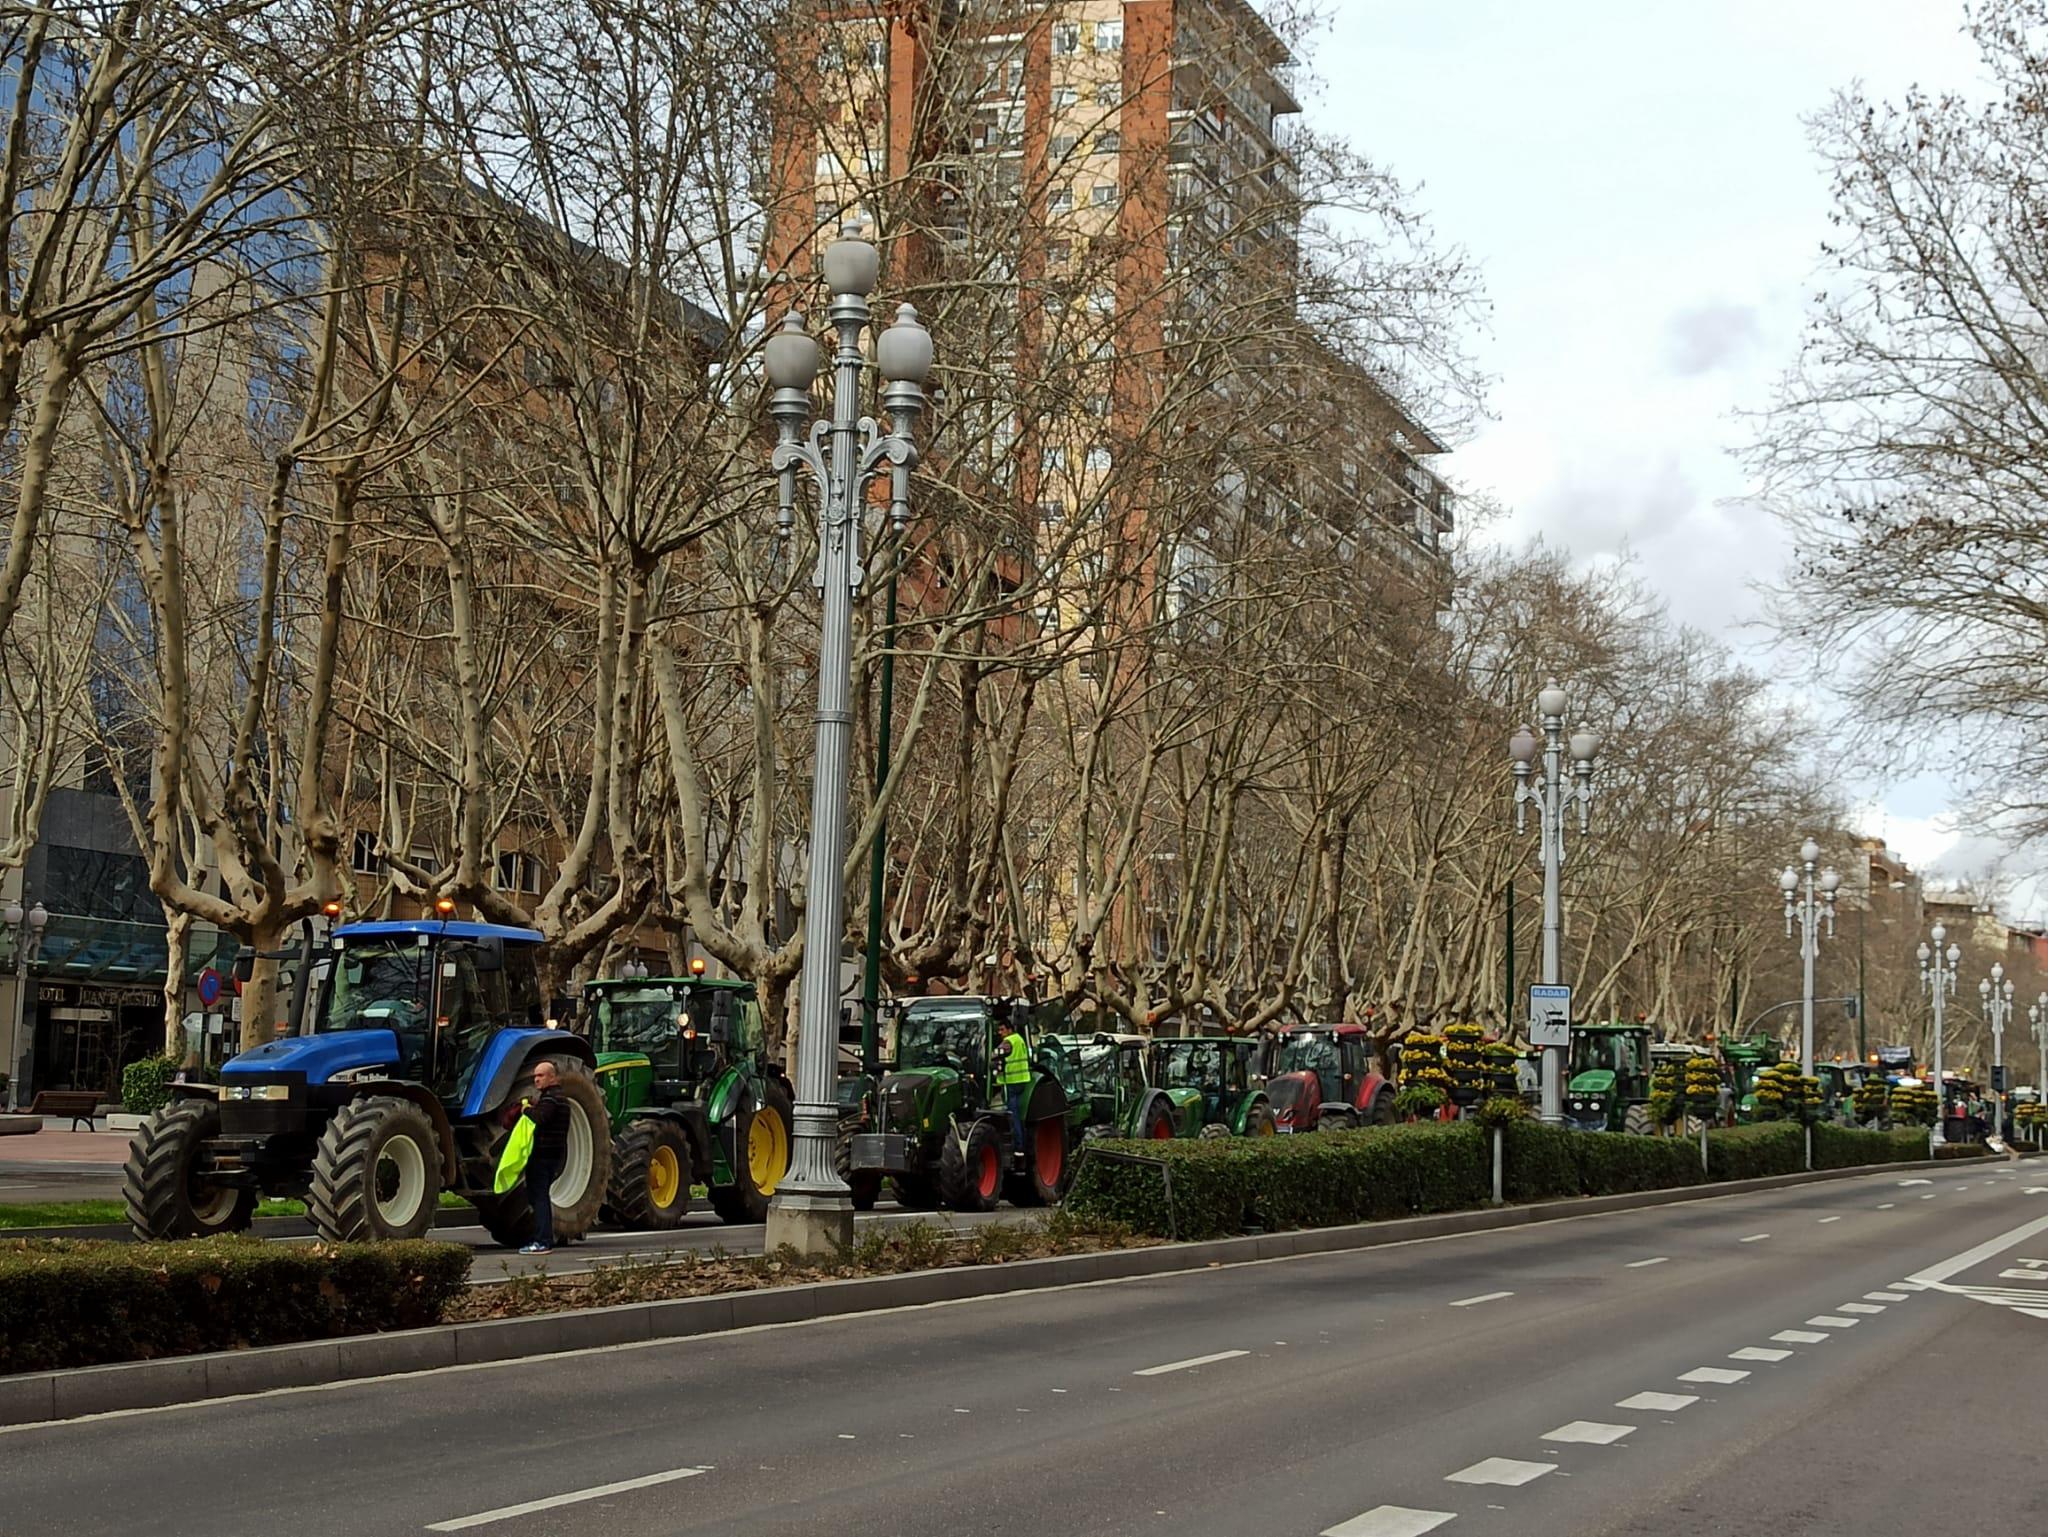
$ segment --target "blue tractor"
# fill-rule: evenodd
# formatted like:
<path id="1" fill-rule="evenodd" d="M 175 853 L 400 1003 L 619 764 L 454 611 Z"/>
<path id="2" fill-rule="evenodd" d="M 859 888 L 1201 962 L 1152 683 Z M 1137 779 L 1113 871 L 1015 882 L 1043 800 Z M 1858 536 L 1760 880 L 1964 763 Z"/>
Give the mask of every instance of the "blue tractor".
<path id="1" fill-rule="evenodd" d="M 314 955 L 303 1014 L 289 1035 L 229 1059 L 217 1087 L 187 1084 L 135 1134 L 124 1173 L 124 1200 L 131 1227 L 145 1239 L 202 1236 L 246 1227 L 261 1196 L 303 1198 L 318 1234 L 332 1241 L 411 1238 L 429 1231 L 443 1190 L 470 1199 L 493 1238 L 510 1246 L 530 1238 L 534 1219 L 522 1187 L 500 1197 L 491 1190 L 508 1110 L 531 1092 L 531 1069 L 543 1058 L 555 1062 L 570 1110 L 567 1161 L 551 1192 L 558 1241 L 580 1237 L 595 1223 L 606 1192 L 611 1150 L 606 1104 L 593 1076 L 594 1055 L 583 1037 L 547 1027 L 534 961 L 542 935 L 529 929 L 431 919 L 342 925 Z"/>

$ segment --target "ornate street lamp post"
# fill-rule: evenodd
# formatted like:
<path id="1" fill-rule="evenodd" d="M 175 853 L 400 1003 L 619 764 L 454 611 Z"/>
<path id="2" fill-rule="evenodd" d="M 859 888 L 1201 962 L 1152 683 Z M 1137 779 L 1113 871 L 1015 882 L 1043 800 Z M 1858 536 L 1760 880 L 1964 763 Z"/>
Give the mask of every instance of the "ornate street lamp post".
<path id="1" fill-rule="evenodd" d="M 1929 1145 L 1937 1147 L 1946 1143 L 1944 1124 L 1946 1111 L 1943 1067 L 1945 1000 L 1954 995 L 1956 987 L 1956 968 L 1962 956 L 1958 945 L 1950 944 L 1943 948 L 1947 935 L 1945 926 L 1937 922 L 1930 931 L 1931 945 L 1923 942 L 1918 948 L 1923 986 L 1932 1002 L 1932 1071 L 1936 1100 L 1936 1114 Z"/>
<path id="2" fill-rule="evenodd" d="M 890 516 L 899 532 L 908 519 L 909 474 L 917 458 L 910 431 L 926 405 L 923 388 L 933 362 L 932 340 L 910 305 L 904 305 L 876 345 L 887 430 L 861 411 L 862 339 L 871 322 L 868 298 L 879 278 L 880 254 L 875 245 L 847 234 L 825 249 L 822 262 L 835 336 L 831 420 L 813 421 L 810 393 L 820 362 L 819 347 L 795 313 L 765 345 L 765 363 L 779 438 L 771 463 L 781 482 L 777 534 L 787 541 L 793 528 L 799 470 L 808 470 L 820 503 L 819 553 L 814 582 L 821 595 L 822 629 L 819 652 L 814 771 L 791 1166 L 771 1203 L 765 1245 L 769 1253 L 787 1245 L 808 1256 L 851 1243 L 853 1220 L 849 1191 L 833 1168 L 838 1121 L 835 1088 L 844 909 L 843 869 L 852 724 L 851 681 L 853 599 L 863 576 L 862 525 L 868 485 L 885 472 L 890 476 Z"/>
<path id="3" fill-rule="evenodd" d="M 19 1110 L 29 1101 L 34 1051 L 34 1030 L 27 1025 L 27 1000 L 33 964 L 38 957 L 50 914 L 40 900 L 25 910 L 18 901 L 11 901 L 1 913 L 11 945 L 14 967 L 14 996 L 10 1037 L 15 1053 L 14 1073 L 10 1081 L 12 1104 Z"/>
<path id="4" fill-rule="evenodd" d="M 2016 989 L 2014 982 L 2005 977 L 2002 963 L 1994 962 L 1989 977 L 1981 980 L 1978 989 L 1985 1018 L 1992 1032 L 1994 1050 L 1992 1080 L 1995 1134 L 2002 1137 L 2006 1134 L 2005 1115 L 2006 1098 L 2002 1049 L 2003 1034 L 2010 1021 Z"/>
<path id="5" fill-rule="evenodd" d="M 1602 739 L 1584 726 L 1567 737 L 1564 724 L 1570 704 L 1566 692 L 1553 681 L 1539 693 L 1537 704 L 1542 733 L 1541 739 L 1526 725 L 1519 727 L 1509 742 L 1518 834 L 1526 830 L 1526 807 L 1537 806 L 1543 869 L 1543 919 L 1542 980 L 1546 986 L 1558 986 L 1561 979 L 1561 869 L 1564 859 L 1567 806 L 1576 805 L 1579 835 L 1588 834 L 1594 770 Z M 1542 1052 L 1540 1118 L 1550 1124 L 1562 1124 L 1562 1086 L 1568 1047 L 1546 1045 Z M 1540 773 L 1536 760 L 1541 751 Z"/>
<path id="6" fill-rule="evenodd" d="M 1783 895 L 1786 933 L 1790 938 L 1797 922 L 1803 971 L 1801 1061 L 1801 1074 L 1810 1077 L 1814 1074 L 1815 1032 L 1815 968 L 1823 918 L 1829 939 L 1834 938 L 1834 911 L 1841 876 L 1834 868 L 1817 868 L 1822 850 L 1815 840 L 1807 838 L 1799 850 L 1804 874 L 1790 865 L 1783 869 L 1779 883 Z"/>

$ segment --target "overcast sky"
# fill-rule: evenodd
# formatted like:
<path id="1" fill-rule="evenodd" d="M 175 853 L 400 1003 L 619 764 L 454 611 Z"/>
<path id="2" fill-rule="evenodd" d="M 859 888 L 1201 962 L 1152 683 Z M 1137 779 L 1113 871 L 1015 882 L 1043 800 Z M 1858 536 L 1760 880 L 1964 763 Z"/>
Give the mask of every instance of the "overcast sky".
<path id="1" fill-rule="evenodd" d="M 1859 79 L 1874 93 L 1971 85 L 1980 73 L 1955 0 L 1559 0 L 1335 1 L 1335 24 L 1315 49 L 1309 117 L 1421 185 L 1419 200 L 1446 242 L 1466 247 L 1483 268 L 1494 316 L 1478 355 L 1497 381 L 1489 402 L 1493 419 L 1454 455 L 1453 477 L 1496 495 L 1512 512 L 1496 535 L 1517 544 L 1539 534 L 1587 562 L 1630 551 L 1678 619 L 1715 631 L 1767 666 L 1751 582 L 1776 576 L 1786 552 L 1772 519 L 1744 503 L 1745 471 L 1732 453 L 1747 432 L 1734 413 L 1765 404 L 1777 373 L 1795 356 L 1830 206 L 1826 176 L 1808 141 L 1803 120 Z M 1950 789 L 1940 774 L 1872 788 L 1867 824 L 1917 865 L 1955 877 L 1982 869 L 1988 848 L 1945 822 Z"/>

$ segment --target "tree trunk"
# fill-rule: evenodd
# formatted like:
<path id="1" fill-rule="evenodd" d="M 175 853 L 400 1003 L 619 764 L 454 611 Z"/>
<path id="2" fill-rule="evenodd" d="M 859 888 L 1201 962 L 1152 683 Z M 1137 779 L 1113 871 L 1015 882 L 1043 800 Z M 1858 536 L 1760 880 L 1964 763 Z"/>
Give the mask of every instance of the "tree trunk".
<path id="1" fill-rule="evenodd" d="M 252 931 L 248 941 L 256 953 L 249 980 L 244 984 L 241 999 L 240 1049 L 245 1051 L 273 1040 L 278 1006 L 279 961 L 265 956 L 281 947 L 284 930 L 279 927 Z"/>
<path id="2" fill-rule="evenodd" d="M 165 1054 L 179 1058 L 182 1066 L 189 1068 L 196 1066 L 182 1028 L 190 936 L 195 920 L 190 914 L 166 908 L 166 978 L 163 986 Z"/>

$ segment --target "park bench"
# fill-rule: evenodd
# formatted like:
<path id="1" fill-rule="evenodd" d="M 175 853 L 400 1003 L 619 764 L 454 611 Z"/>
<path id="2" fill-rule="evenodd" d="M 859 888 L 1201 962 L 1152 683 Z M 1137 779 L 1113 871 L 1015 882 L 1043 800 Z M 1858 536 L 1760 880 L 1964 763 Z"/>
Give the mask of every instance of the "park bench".
<path id="1" fill-rule="evenodd" d="M 64 1090 L 46 1090 L 37 1092 L 27 1112 L 32 1115 L 40 1114 L 55 1118 L 70 1117 L 72 1130 L 76 1130 L 80 1121 L 84 1122 L 87 1130 L 93 1130 L 101 1095 L 96 1091 Z"/>

